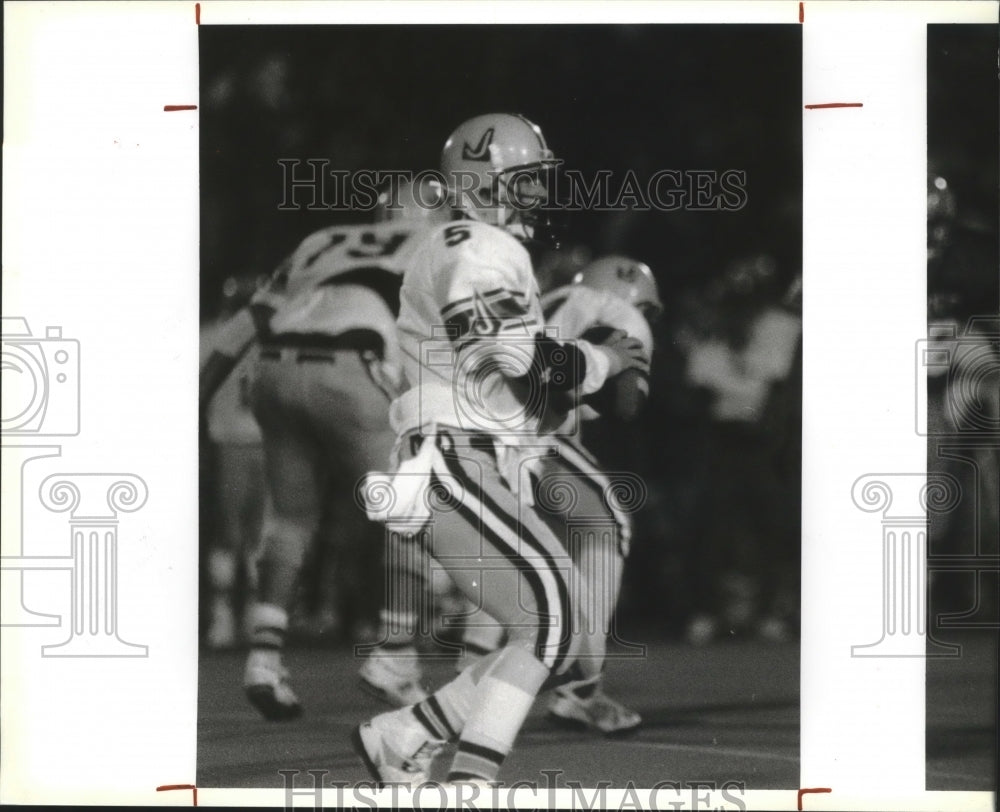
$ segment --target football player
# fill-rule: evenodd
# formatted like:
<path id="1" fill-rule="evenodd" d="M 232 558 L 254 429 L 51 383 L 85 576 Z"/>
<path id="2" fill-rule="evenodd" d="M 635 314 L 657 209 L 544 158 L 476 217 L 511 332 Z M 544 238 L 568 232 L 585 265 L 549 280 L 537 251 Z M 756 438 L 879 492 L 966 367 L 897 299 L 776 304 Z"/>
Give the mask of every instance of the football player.
<path id="1" fill-rule="evenodd" d="M 204 496 L 211 501 L 213 527 L 206 544 L 207 585 L 209 592 L 208 621 L 204 641 L 209 648 L 218 649 L 234 646 L 240 637 L 238 586 L 242 576 L 252 583 L 252 547 L 259 542 L 264 500 L 263 456 L 260 432 L 251 412 L 247 396 L 253 369 L 253 359 L 245 355 L 213 394 L 204 414 L 205 436 L 212 446 L 203 450 L 211 456 L 211 475 L 206 485 L 210 489 Z M 219 317 L 204 324 L 201 331 L 202 367 L 217 341 L 216 335 L 227 330 L 227 321 L 240 311 L 252 294 L 256 280 L 228 277 L 223 284 L 223 299 Z"/>
<path id="2" fill-rule="evenodd" d="M 594 660 L 579 656 L 595 645 L 570 597 L 575 569 L 560 541 L 531 506 L 526 475 L 544 452 L 538 432 L 550 398 L 590 396 L 626 369 L 649 369 L 641 343 L 619 332 L 599 347 L 586 342 L 560 343 L 546 333 L 539 293 L 525 242 L 541 237 L 546 190 L 545 174 L 556 163 L 539 128 L 522 116 L 490 113 L 460 124 L 443 147 L 442 166 L 454 207 L 466 217 L 426 233 L 415 247 L 402 284 L 398 324 L 407 389 L 392 405 L 392 420 L 399 437 L 399 466 L 391 482 L 394 503 L 385 513 L 389 526 L 421 526 L 412 543 L 424 544 L 469 600 L 500 622 L 507 634 L 507 644 L 473 664 L 425 700 L 372 718 L 354 730 L 353 745 L 376 781 L 415 785 L 427 780 L 433 758 L 448 741 L 458 741 L 448 781 L 488 781 L 495 778 L 539 690 L 548 681 L 586 672 Z"/>
<path id="3" fill-rule="evenodd" d="M 243 678 L 247 698 L 269 720 L 295 719 L 303 712 L 282 657 L 291 606 L 302 564 L 325 510 L 335 511 L 341 540 L 348 543 L 380 543 L 382 529 L 370 523 L 354 501 L 354 488 L 367 471 L 386 466 L 395 438 L 388 421 L 388 405 L 398 392 L 401 370 L 395 323 L 400 281 L 416 234 L 433 223 L 451 217 L 439 186 L 418 191 L 407 185 L 400 188 L 400 202 L 388 205 L 407 214 L 368 226 L 332 226 L 308 236 L 284 262 L 250 304 L 251 323 L 244 315 L 242 333 L 231 337 L 229 359 L 255 339 L 260 343 L 250 401 L 263 435 L 265 471 L 270 508 L 264 522 L 257 600 L 249 609 L 250 647 Z M 387 668 L 397 671 L 415 659 L 381 658 L 364 671 L 376 687 Z M 401 698 L 415 699 L 426 695 L 415 682 Z M 406 675 L 394 673 L 386 681 L 407 687 Z"/>
<path id="4" fill-rule="evenodd" d="M 590 603 L 587 609 L 588 622 L 609 634 L 632 533 L 630 518 L 616 495 L 619 485 L 629 489 L 627 480 L 617 482 L 603 472 L 599 463 L 580 443 L 581 420 L 591 420 L 607 414 L 627 421 L 636 417 L 648 394 L 648 375 L 636 368 L 588 398 L 552 432 L 557 454 L 545 458 L 538 472 L 536 504 L 553 531 L 564 541 L 585 584 Z M 560 286 L 541 297 L 547 326 L 556 328 L 561 339 L 581 338 L 598 344 L 620 329 L 639 340 L 647 357 L 652 358 L 653 344 L 651 325 L 663 310 L 654 276 L 648 266 L 625 256 L 607 256 L 591 262 L 575 275 L 571 284 Z M 552 720 L 580 726 L 610 735 L 628 732 L 642 724 L 640 715 L 604 693 L 601 672 L 589 680 L 569 682 L 555 688 L 548 708 Z M 500 627 L 479 615 L 463 629 L 464 661 L 481 656 L 496 648 L 502 639 Z M 587 517 L 592 533 L 572 533 L 568 522 L 571 512 Z M 572 493 L 571 503 L 564 500 L 568 488 Z M 604 657 L 604 646 L 592 656 Z"/>

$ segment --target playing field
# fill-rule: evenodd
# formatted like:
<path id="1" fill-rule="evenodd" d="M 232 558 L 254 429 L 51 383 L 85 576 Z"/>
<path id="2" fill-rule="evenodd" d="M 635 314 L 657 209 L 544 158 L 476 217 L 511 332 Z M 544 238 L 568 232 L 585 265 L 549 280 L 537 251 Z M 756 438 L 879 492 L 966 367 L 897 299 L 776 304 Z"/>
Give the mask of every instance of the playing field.
<path id="1" fill-rule="evenodd" d="M 643 713 L 644 727 L 629 738 L 609 739 L 553 727 L 545 717 L 545 699 L 539 699 L 499 777 L 508 785 L 519 780 L 543 782 L 542 770 L 562 770 L 558 783 L 577 781 L 588 787 L 607 780 L 613 786 L 651 786 L 660 781 L 744 782 L 747 789 L 796 789 L 799 785 L 799 645 L 744 641 L 694 648 L 677 642 L 651 645 L 645 658 L 610 660 L 607 670 L 607 689 Z M 386 707 L 357 688 L 356 662 L 347 648 L 335 650 L 291 650 L 286 658 L 307 713 L 292 723 L 268 723 L 260 720 L 241 694 L 242 653 L 203 654 L 200 675 L 197 784 L 201 787 L 284 787 L 279 770 L 326 769 L 328 781 L 368 781 L 367 773 L 349 746 L 348 735 L 354 725 Z M 929 663 L 928 692 L 934 703 L 928 711 L 928 789 L 992 790 L 995 749 L 995 645 L 982 635 L 966 644 L 961 660 Z M 428 663 L 428 684 L 435 688 L 453 673 L 450 662 Z M 434 778 L 441 779 L 449 759 L 440 757 Z"/>

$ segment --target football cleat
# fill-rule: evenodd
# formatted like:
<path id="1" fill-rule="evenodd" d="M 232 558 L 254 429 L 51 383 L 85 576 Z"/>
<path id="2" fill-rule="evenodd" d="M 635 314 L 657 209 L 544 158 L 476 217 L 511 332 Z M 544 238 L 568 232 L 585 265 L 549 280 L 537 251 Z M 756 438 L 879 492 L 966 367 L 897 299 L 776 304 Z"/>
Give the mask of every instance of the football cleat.
<path id="1" fill-rule="evenodd" d="M 429 737 L 424 729 L 408 711 L 397 711 L 379 715 L 355 728 L 352 734 L 352 745 L 380 789 L 387 784 L 401 784 L 405 786 L 414 787 L 428 781 L 433 760 L 446 743 Z"/>
<path id="2" fill-rule="evenodd" d="M 402 652 L 376 651 L 368 657 L 359 670 L 359 675 L 362 688 L 377 698 L 396 706 L 402 707 L 414 704 L 426 698 L 428 694 L 421 684 L 422 673 L 414 651 L 411 647 L 403 652 L 411 652 L 408 656 Z"/>
<path id="3" fill-rule="evenodd" d="M 642 720 L 639 714 L 604 693 L 599 677 L 588 680 L 566 684 L 555 689 L 549 707 L 549 719 L 561 726 L 589 729 L 605 735 L 622 735 L 633 731 L 640 726 Z"/>
<path id="4" fill-rule="evenodd" d="M 302 707 L 289 682 L 289 673 L 282 663 L 279 652 L 265 649 L 252 649 L 247 660 L 244 677 L 244 691 L 251 704 L 269 721 L 287 721 L 295 719 L 302 715 Z"/>

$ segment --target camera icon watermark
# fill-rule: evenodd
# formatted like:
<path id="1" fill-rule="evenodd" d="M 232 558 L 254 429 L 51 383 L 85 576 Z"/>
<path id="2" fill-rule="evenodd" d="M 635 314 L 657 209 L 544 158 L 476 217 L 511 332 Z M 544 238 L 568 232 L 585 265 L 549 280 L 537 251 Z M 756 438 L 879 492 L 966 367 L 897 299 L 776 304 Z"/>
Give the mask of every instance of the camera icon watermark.
<path id="1" fill-rule="evenodd" d="M 20 317 L 2 317 L 0 361 L 2 365 L 2 409 L 0 413 L 0 433 L 6 436 L 30 435 L 37 436 L 76 436 L 80 429 L 80 349 L 77 340 L 63 338 L 61 326 L 46 326 L 44 337 L 33 335 L 26 320 Z"/>
<path id="2" fill-rule="evenodd" d="M 503 298 L 452 315 L 446 324 L 433 327 L 429 338 L 420 342 L 419 401 L 419 419 L 422 424 L 434 422 L 444 411 L 450 412 L 465 431 L 480 432 L 499 438 L 535 437 L 541 423 L 561 424 L 560 432 L 571 434 L 579 429 L 579 412 L 562 392 L 568 381 L 576 380 L 582 371 L 576 368 L 580 356 L 569 347 L 556 347 L 545 364 L 539 353 L 536 332 L 527 323 L 522 327 L 501 326 L 505 319 Z M 558 327 L 544 327 L 544 334 L 548 339 L 558 340 Z"/>
<path id="3" fill-rule="evenodd" d="M 61 643 L 41 646 L 42 657 L 147 657 L 148 646 L 123 641 L 118 634 L 118 595 L 119 571 L 118 538 L 119 514 L 138 511 L 146 501 L 147 487 L 142 478 L 130 473 L 52 473 L 35 488 L 37 470 L 43 467 L 41 460 L 62 457 L 62 438 L 80 434 L 80 342 L 62 337 L 62 327 L 46 326 L 44 337 L 34 335 L 24 317 L 2 317 L 2 409 L 0 435 L 2 447 L 2 488 L 6 507 L 0 571 L 3 581 L 0 625 L 11 628 L 64 627 L 69 636 Z M 40 506 L 51 513 L 68 513 L 69 549 L 54 551 L 26 543 L 32 535 L 28 526 L 32 507 Z M 68 572 L 68 615 L 31 609 L 32 586 L 40 588 L 45 573 Z"/>
<path id="4" fill-rule="evenodd" d="M 996 592 L 1000 563 L 996 547 L 998 514 L 996 498 L 1000 469 L 1000 317 L 991 314 L 969 317 L 962 326 L 956 319 L 931 322 L 927 338 L 916 343 L 916 432 L 927 435 L 928 477 L 948 478 L 960 485 L 957 504 L 949 511 L 929 510 L 927 575 L 935 597 L 932 621 L 935 630 L 997 628 Z"/>
<path id="5" fill-rule="evenodd" d="M 915 353 L 916 433 L 931 436 L 972 435 L 1000 442 L 1000 316 L 976 316 L 969 319 L 961 331 L 957 322 L 939 322 L 930 326 L 927 338 L 917 340 Z"/>

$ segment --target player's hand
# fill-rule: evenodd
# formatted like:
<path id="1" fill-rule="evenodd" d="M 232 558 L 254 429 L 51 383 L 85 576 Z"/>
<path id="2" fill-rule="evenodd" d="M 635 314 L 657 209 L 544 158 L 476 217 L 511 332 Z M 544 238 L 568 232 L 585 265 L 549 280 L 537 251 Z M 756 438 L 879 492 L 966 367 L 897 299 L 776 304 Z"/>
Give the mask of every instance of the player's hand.
<path id="1" fill-rule="evenodd" d="M 650 366 L 650 360 L 644 350 L 640 340 L 630 336 L 621 330 L 614 330 L 600 346 L 604 349 L 611 363 L 607 376 L 609 379 L 628 369 L 635 369 L 645 374 L 649 374 Z"/>

